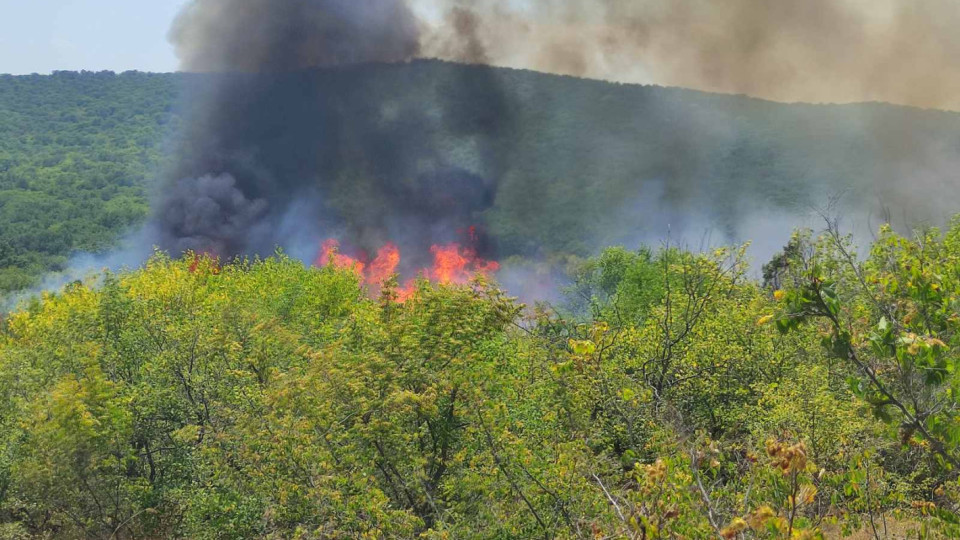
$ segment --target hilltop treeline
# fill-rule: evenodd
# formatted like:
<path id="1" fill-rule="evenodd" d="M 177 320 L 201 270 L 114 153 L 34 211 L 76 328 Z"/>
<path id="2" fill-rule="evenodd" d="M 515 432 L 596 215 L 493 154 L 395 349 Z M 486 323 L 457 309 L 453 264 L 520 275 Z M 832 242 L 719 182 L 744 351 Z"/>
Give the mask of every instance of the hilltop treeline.
<path id="1" fill-rule="evenodd" d="M 190 170 L 189 174 L 262 174 L 264 168 L 301 202 L 313 199 L 324 222 L 298 224 L 297 231 L 343 226 L 383 233 L 439 228 L 425 217 L 452 213 L 489 233 L 489 257 L 593 255 L 597 246 L 655 242 L 669 231 L 697 238 L 709 227 L 717 238 L 777 242 L 795 226 L 792 216 L 823 205 L 833 195 L 848 194 L 839 210 L 851 223 L 872 216 L 878 224 L 885 208 L 897 222 L 944 222 L 955 210 L 955 175 L 960 139 L 960 116 L 954 113 L 871 104 L 837 106 L 791 105 L 677 89 L 615 84 L 523 71 L 418 60 L 410 64 L 353 66 L 291 74 L 275 79 L 277 99 L 255 110 L 258 121 L 237 124 L 264 131 L 262 146 L 230 148 L 231 156 L 216 156 L 217 143 L 183 131 L 185 114 L 202 120 L 212 78 L 200 74 L 58 73 L 50 76 L 0 77 L 0 292 L 31 286 L 41 272 L 62 269 L 72 252 L 108 250 L 123 232 L 145 220 L 149 196 L 169 167 L 169 150 L 180 157 L 201 153 L 199 162 L 232 159 L 242 170 Z M 262 84 L 237 75 L 237 84 Z M 179 102 L 182 93 L 200 98 Z M 395 238 L 373 238 L 375 245 Z"/>
<path id="2" fill-rule="evenodd" d="M 812 538 L 838 535 L 956 537 L 960 432 L 957 372 L 960 222 L 943 233 L 931 229 L 906 238 L 884 229 L 869 253 L 859 254 L 833 231 L 817 239 L 800 232 L 764 270 L 764 284 L 749 280 L 738 249 L 696 255 L 667 246 L 659 251 L 611 249 L 573 266 L 574 284 L 562 306 L 525 309 L 482 279 L 462 288 L 420 284 L 416 295 L 400 304 L 391 285 L 372 300 L 351 271 L 306 267 L 283 256 L 222 266 L 202 257 L 174 260 L 158 255 L 142 271 L 106 276 L 96 289 L 80 284 L 27 305 L 0 322 L 0 525 L 4 537 L 111 538 Z"/>

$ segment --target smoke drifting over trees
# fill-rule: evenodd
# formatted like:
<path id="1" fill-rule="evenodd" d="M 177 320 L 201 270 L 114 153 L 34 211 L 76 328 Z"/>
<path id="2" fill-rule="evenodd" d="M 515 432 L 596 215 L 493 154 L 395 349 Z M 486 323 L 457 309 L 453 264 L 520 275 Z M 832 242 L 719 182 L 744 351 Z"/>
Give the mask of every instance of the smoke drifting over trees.
<path id="1" fill-rule="evenodd" d="M 734 93 L 782 101 L 829 102 L 880 101 L 923 107 L 959 109 L 960 66 L 954 60 L 960 56 L 960 5 L 948 0 L 633 0 L 195 0 L 181 13 L 170 34 L 185 71 L 273 71 L 374 61 L 392 62 L 425 57 L 517 67 L 570 75 Z"/>
<path id="2" fill-rule="evenodd" d="M 536 252 L 535 239 L 517 240 L 517 230 L 505 231 L 500 218 L 511 213 L 524 217 L 526 234 L 554 226 L 556 212 L 522 200 L 554 197 L 555 185 L 582 186 L 594 181 L 614 182 L 621 194 L 632 181 L 637 200 L 615 200 L 604 217 L 622 217 L 624 230 L 591 237 L 574 224 L 580 243 L 645 236 L 626 228 L 648 226 L 647 236 L 661 232 L 668 221 L 716 227 L 718 213 L 726 216 L 720 227 L 735 239 L 754 239 L 744 207 L 763 223 L 783 207 L 770 201 L 793 197 L 788 206 L 813 205 L 811 191 L 845 179 L 828 177 L 844 169 L 829 148 L 801 174 L 796 164 L 783 162 L 781 144 L 746 141 L 736 130 L 739 112 L 698 114 L 680 100 L 647 98 L 636 110 L 637 118 L 596 120 L 614 128 L 579 148 L 549 146 L 556 134 L 543 132 L 551 162 L 571 162 L 566 170 L 584 172 L 583 162 L 597 162 L 591 178 L 569 179 L 559 174 L 518 185 L 518 179 L 545 175 L 527 170 L 546 154 L 520 139 L 514 123 L 565 116 L 572 106 L 590 108 L 569 95 L 560 101 L 487 66 L 504 64 L 599 78 L 632 79 L 773 98 L 837 101 L 879 99 L 918 105 L 951 106 L 949 90 L 960 77 L 948 54 L 959 40 L 946 35 L 957 9 L 945 2 L 743 0 L 698 2 L 692 0 L 485 2 L 409 0 L 196 0 L 185 8 L 169 34 L 186 71 L 212 72 L 187 78 L 181 110 L 186 121 L 152 220 L 160 247 L 178 253 L 189 248 L 229 255 L 270 252 L 276 246 L 316 246 L 318 235 L 336 231 L 356 248 L 370 250 L 388 240 L 424 248 L 432 243 L 455 240 L 456 232 L 474 224 L 495 234 L 481 243 L 489 256 Z M 865 109 L 845 113 L 843 129 L 861 166 L 872 155 L 890 155 L 872 187 L 856 184 L 876 208 L 921 197 L 899 183 L 912 176 L 920 187 L 954 185 L 955 140 L 929 140 L 929 133 Z M 762 200 L 743 187 L 763 179 L 718 180 L 746 165 L 808 182 Z M 463 69 L 413 70 L 381 79 L 351 65 L 405 62 L 419 57 L 437 57 L 474 64 Z M 419 96 L 372 87 L 383 79 L 422 91 Z M 779 218 L 776 230 L 783 237 L 798 221 Z M 818 126 L 800 124 L 804 140 L 814 140 Z M 680 208 L 663 204 L 663 200 L 706 200 Z M 667 130 L 651 145 L 644 127 Z M 710 139 L 708 155 L 691 140 Z M 662 216 L 663 224 L 637 218 L 637 214 Z M 860 125 L 862 140 L 847 132 L 852 124 Z M 909 219 L 930 217 L 923 210 Z"/>
<path id="3" fill-rule="evenodd" d="M 197 0 L 183 9 L 170 34 L 185 70 L 211 72 L 186 85 L 182 107 L 186 123 L 155 212 L 154 224 L 162 248 L 178 253 L 190 249 L 227 255 L 270 252 L 276 246 L 291 243 L 291 231 L 304 244 L 317 244 L 313 235 L 339 228 L 358 249 L 370 249 L 387 240 L 427 247 L 433 242 L 450 241 L 493 201 L 498 172 L 497 157 L 504 153 L 491 151 L 501 128 L 511 123 L 495 80 L 474 69 L 468 86 L 456 78 L 442 82 L 445 91 L 427 107 L 422 103 L 393 106 L 364 99 L 363 81 L 335 75 L 338 66 L 405 61 L 419 55 L 422 25 L 407 5 L 399 1 L 290 0 L 286 1 Z M 470 145 L 480 166 L 468 170 L 452 165 L 438 156 L 438 149 L 454 141 Z M 444 96 L 476 95 L 483 108 L 449 106 Z M 443 134 L 426 132 L 428 119 L 439 118 Z M 344 192 L 356 193 L 362 191 L 362 202 Z"/>
<path id="4" fill-rule="evenodd" d="M 694 88 L 701 90 L 744 94 L 781 101 L 830 102 L 881 101 L 924 107 L 960 109 L 960 98 L 954 90 L 960 86 L 960 38 L 955 30 L 960 24 L 960 5 L 951 0 L 555 0 L 519 1 L 515 0 L 449 1 L 414 1 L 425 11 L 449 14 L 434 19 L 423 45 L 423 55 L 471 61 L 472 54 L 459 54 L 449 43 L 458 39 L 450 20 L 470 14 L 476 39 L 492 63 L 579 76 Z"/>

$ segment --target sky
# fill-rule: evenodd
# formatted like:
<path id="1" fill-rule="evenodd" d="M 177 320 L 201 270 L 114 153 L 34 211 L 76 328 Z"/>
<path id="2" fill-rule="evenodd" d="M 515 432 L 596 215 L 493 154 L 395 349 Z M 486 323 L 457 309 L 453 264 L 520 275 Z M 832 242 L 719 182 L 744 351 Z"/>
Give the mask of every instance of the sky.
<path id="1" fill-rule="evenodd" d="M 130 70 L 165 72 L 175 71 L 179 64 L 167 37 L 171 24 L 180 10 L 189 0 L 0 0 L 0 12 L 6 15 L 0 19 L 0 73 L 18 74 L 49 73 L 55 70 L 123 71 Z M 434 22 L 438 15 L 429 0 L 416 0 L 414 4 L 418 15 Z"/>
<path id="2" fill-rule="evenodd" d="M 24 74 L 35 73 L 48 73 L 55 70 L 174 71 L 178 63 L 166 36 L 171 23 L 186 0 L 0 0 L 0 50 L 0 73 Z"/>

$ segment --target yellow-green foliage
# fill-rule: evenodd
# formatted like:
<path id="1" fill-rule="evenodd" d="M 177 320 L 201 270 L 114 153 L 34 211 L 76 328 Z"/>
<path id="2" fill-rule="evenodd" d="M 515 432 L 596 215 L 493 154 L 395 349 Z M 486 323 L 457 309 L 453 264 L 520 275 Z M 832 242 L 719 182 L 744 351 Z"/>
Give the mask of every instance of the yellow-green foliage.
<path id="1" fill-rule="evenodd" d="M 836 333 L 809 313 L 801 325 L 784 306 L 810 295 L 798 286 L 774 294 L 747 279 L 739 250 L 696 255 L 669 249 L 632 255 L 619 249 L 583 266 L 570 310 L 529 312 L 482 279 L 463 287 L 436 287 L 422 281 L 412 299 L 399 304 L 391 287 L 372 300 L 351 271 L 308 268 L 283 256 L 221 265 L 202 257 L 173 260 L 158 254 L 140 271 L 106 276 L 97 286 L 76 285 L 32 303 L 0 321 L 0 533 L 5 537 L 190 538 L 817 538 L 824 524 L 850 532 L 891 519 L 929 535 L 952 533 L 955 472 L 919 432 L 901 433 L 865 412 L 878 407 L 858 377 L 858 365 L 836 354 Z M 851 343 L 867 348 L 871 316 L 871 299 L 850 288 L 825 301 L 854 316 Z M 931 294 L 948 294 L 946 277 L 920 272 L 924 289 L 894 304 L 898 314 L 924 313 L 950 328 L 949 308 L 921 311 Z M 887 288 L 906 270 L 879 263 L 912 244 L 886 237 L 863 275 Z M 937 362 L 953 334 L 926 335 L 895 346 Z M 852 287 L 860 281 L 834 249 L 820 248 L 821 266 Z M 947 404 L 952 395 L 938 377 L 929 397 Z M 949 433 L 949 417 L 927 427 L 931 437 Z"/>

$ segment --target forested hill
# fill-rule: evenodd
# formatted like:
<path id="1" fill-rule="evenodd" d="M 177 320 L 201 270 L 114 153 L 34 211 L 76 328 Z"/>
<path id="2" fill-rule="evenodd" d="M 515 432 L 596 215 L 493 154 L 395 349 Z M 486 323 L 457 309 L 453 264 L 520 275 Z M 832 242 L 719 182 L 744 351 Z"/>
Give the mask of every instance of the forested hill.
<path id="1" fill-rule="evenodd" d="M 343 214 L 360 213 L 389 204 L 365 191 L 364 175 L 376 174 L 407 183 L 406 169 L 377 168 L 377 161 L 386 153 L 416 157 L 415 166 L 463 170 L 498 184 L 492 202 L 480 212 L 501 254 L 594 253 L 602 244 L 631 243 L 661 234 L 668 222 L 674 229 L 712 227 L 733 239 L 747 239 L 774 230 L 767 218 L 804 211 L 839 193 L 848 193 L 845 212 L 865 216 L 887 207 L 906 219 L 938 221 L 957 210 L 955 168 L 960 150 L 960 114 L 874 104 L 840 106 L 788 105 L 747 98 L 657 87 L 614 84 L 524 71 L 420 61 L 409 64 L 356 66 L 307 74 L 339 123 L 337 146 L 333 151 L 356 158 L 349 169 L 334 170 L 326 181 L 331 203 Z M 164 142 L 177 130 L 176 97 L 182 84 L 203 85 L 204 75 L 80 73 L 59 73 L 49 76 L 0 77 L 0 292 L 28 285 L 41 271 L 60 268 L 74 250 L 102 250 L 147 213 L 146 193 L 162 162 Z M 375 139 L 357 135 L 375 128 Z M 458 110 L 456 123 L 443 115 Z M 758 228 L 750 215 L 766 221 Z"/>
<path id="2" fill-rule="evenodd" d="M 160 147 L 166 129 L 175 119 L 171 113 L 178 83 L 173 75 L 58 72 L 50 76 L 0 76 L 0 291 L 28 286 L 39 273 L 64 265 L 71 250 L 103 250 L 111 245 L 119 232 L 142 220 L 148 211 L 144 189 L 161 156 Z"/>

